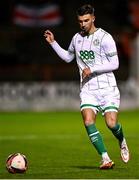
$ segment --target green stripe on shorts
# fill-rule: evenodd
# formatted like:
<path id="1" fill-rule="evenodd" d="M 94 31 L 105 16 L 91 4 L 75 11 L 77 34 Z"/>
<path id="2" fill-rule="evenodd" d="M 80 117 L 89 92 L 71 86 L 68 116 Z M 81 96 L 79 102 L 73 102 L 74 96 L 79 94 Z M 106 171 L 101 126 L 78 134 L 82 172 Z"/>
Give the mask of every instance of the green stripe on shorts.
<path id="1" fill-rule="evenodd" d="M 113 109 L 114 109 L 118 111 L 118 108 L 114 106 L 110 106 L 106 107 L 103 111 L 104 113 L 106 110 Z"/>
<path id="2" fill-rule="evenodd" d="M 98 106 L 97 106 L 90 104 L 83 104 L 79 107 L 81 108 L 89 106 L 87 107 L 91 106 L 89 107 L 94 107 L 98 109 Z"/>

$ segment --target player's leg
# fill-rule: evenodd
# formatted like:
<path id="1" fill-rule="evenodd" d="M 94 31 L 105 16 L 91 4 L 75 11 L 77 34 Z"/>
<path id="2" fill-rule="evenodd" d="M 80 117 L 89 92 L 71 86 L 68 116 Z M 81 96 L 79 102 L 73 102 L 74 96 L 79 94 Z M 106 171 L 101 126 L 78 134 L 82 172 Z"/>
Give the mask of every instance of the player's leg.
<path id="1" fill-rule="evenodd" d="M 110 112 L 106 112 L 104 116 L 105 116 L 105 120 L 108 127 L 116 138 L 118 139 L 121 151 L 121 157 L 122 159 L 126 164 L 129 160 L 129 150 L 124 136 L 121 124 L 119 123 L 118 123 L 117 119 L 117 115 L 118 113 L 114 111 L 112 111 L 112 107 L 111 106 L 111 110 Z"/>
<path id="2" fill-rule="evenodd" d="M 94 91 L 88 89 L 88 86 L 83 86 L 80 93 L 80 100 L 81 104 L 80 107 L 84 123 L 86 130 L 91 141 L 94 146 L 99 154 L 102 156 L 102 161 L 107 163 L 102 163 L 104 166 L 99 167 L 102 169 L 105 168 L 110 168 L 114 165 L 110 162 L 112 162 L 109 157 L 101 136 L 101 135 L 97 129 L 95 125 L 96 119 L 96 115 L 99 110 L 98 106 L 99 104 L 98 94 L 98 90 L 92 90 Z M 108 159 L 108 161 L 103 161 L 106 159 Z"/>
<path id="3" fill-rule="evenodd" d="M 102 156 L 102 163 L 100 167 L 100 169 L 108 169 L 112 168 L 114 164 L 109 157 L 105 146 L 101 135 L 99 131 L 97 129 L 95 125 L 96 117 L 96 112 L 95 108 L 94 110 L 90 108 L 84 108 L 82 106 L 81 112 L 83 119 L 86 130 L 91 141 L 98 153 L 99 154 Z M 85 103 L 84 106 L 85 107 Z"/>
<path id="4" fill-rule="evenodd" d="M 105 116 L 105 120 L 108 127 L 112 132 L 115 137 L 120 141 L 118 142 L 122 142 L 124 137 L 122 128 L 121 124 L 117 122 L 117 117 L 118 113 L 114 111 L 112 111 L 112 108 L 110 112 L 106 112 L 104 116 Z"/>
<path id="5" fill-rule="evenodd" d="M 103 98 L 104 96 L 103 102 L 105 102 L 102 107 L 105 118 L 106 123 L 109 128 L 113 134 L 118 140 L 120 147 L 121 157 L 124 162 L 127 163 L 129 159 L 129 151 L 126 142 L 123 132 L 121 124 L 119 123 L 117 119 L 119 106 L 120 104 L 120 93 L 118 88 L 116 87 L 109 87 L 102 90 Z"/>

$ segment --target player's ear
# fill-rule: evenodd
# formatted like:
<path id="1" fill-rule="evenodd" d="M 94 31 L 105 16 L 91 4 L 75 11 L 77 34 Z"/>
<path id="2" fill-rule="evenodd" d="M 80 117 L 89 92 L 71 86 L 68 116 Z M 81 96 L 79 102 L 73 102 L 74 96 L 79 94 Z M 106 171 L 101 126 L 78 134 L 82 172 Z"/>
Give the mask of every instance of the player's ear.
<path id="1" fill-rule="evenodd" d="M 95 16 L 93 16 L 92 22 L 96 21 L 95 20 Z"/>

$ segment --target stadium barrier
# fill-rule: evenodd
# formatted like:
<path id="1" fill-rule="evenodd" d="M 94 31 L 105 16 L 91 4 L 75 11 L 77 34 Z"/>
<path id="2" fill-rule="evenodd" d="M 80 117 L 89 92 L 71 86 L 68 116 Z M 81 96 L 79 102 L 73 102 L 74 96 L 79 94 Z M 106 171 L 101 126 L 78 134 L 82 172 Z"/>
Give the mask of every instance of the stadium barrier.
<path id="1" fill-rule="evenodd" d="M 41 111 L 62 110 L 79 110 L 80 101 L 79 96 L 79 84 L 76 82 L 41 82 L 43 83 L 36 82 L 32 82 L 26 83 L 21 82 L 17 83 L 1 83 L 0 86 L 0 111 Z M 129 82 L 121 82 L 120 81 L 119 86 L 121 93 L 121 109 L 129 109 L 138 108 L 139 106 L 139 94 L 137 86 L 136 88 L 136 83 L 132 80 L 127 81 Z"/>
<path id="2" fill-rule="evenodd" d="M 29 110 L 38 111 L 56 110 L 65 109 L 79 109 L 79 96 L 78 98 L 79 91 L 79 87 L 77 83 L 75 82 L 61 82 L 55 83 L 51 82 L 47 83 L 42 83 L 32 82 L 30 83 L 6 83 L 0 84 L 0 110 L 3 111 L 18 111 L 16 110 L 24 111 L 31 111 Z"/>

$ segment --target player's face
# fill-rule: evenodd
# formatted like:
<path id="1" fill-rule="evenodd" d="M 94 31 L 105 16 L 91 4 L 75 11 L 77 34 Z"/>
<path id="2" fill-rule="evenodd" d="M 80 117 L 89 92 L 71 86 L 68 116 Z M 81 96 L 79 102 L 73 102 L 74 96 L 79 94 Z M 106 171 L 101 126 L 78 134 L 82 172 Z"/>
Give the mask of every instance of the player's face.
<path id="1" fill-rule="evenodd" d="M 94 16 L 90 14 L 85 14 L 87 15 L 79 16 L 78 15 L 78 20 L 81 30 L 82 30 L 87 33 L 88 33 L 92 30 L 91 29 L 94 24 L 93 21 L 94 23 L 95 17 Z"/>

